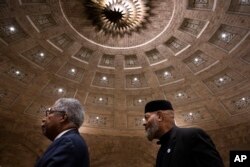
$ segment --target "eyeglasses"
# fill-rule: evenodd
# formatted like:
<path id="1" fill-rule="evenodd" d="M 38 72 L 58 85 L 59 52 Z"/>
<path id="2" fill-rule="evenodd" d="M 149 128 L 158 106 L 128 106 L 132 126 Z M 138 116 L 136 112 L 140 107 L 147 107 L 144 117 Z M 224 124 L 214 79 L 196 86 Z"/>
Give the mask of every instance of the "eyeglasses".
<path id="1" fill-rule="evenodd" d="M 67 112 L 58 110 L 52 110 L 52 108 L 49 108 L 45 110 L 45 115 L 46 117 L 51 114 L 57 112 L 64 113 L 65 114 Z"/>

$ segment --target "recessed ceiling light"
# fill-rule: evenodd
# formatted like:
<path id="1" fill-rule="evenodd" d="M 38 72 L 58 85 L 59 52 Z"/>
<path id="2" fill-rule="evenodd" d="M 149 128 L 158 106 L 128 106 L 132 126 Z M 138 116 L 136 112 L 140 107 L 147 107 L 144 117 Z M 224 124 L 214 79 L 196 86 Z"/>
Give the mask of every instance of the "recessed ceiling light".
<path id="1" fill-rule="evenodd" d="M 139 78 L 135 77 L 134 76 L 133 81 L 138 81 L 138 79 Z"/>
<path id="2" fill-rule="evenodd" d="M 220 80 L 221 82 L 225 80 L 223 78 L 219 78 L 219 82 Z"/>
<path id="3" fill-rule="evenodd" d="M 16 75 L 19 75 L 20 73 L 19 69 L 18 71 L 17 69 L 15 72 Z"/>
<path id="4" fill-rule="evenodd" d="M 178 96 L 181 97 L 182 95 L 182 93 L 178 93 Z"/>
<path id="5" fill-rule="evenodd" d="M 103 75 L 102 80 L 106 81 L 108 79 L 106 78 L 108 77 L 104 76 Z"/>
<path id="6" fill-rule="evenodd" d="M 12 33 L 13 32 L 16 30 L 14 26 L 10 26 L 9 29 Z"/>
<path id="7" fill-rule="evenodd" d="M 61 93 L 64 91 L 63 88 L 58 88 L 58 92 Z"/>
<path id="8" fill-rule="evenodd" d="M 166 71 L 164 72 L 164 76 L 166 76 L 170 74 L 168 73 L 170 72 Z"/>
<path id="9" fill-rule="evenodd" d="M 45 54 L 42 52 L 40 54 L 41 57 L 44 57 Z"/>
<path id="10" fill-rule="evenodd" d="M 196 57 L 194 60 L 196 62 L 200 61 L 198 60 L 200 59 Z"/>
<path id="11" fill-rule="evenodd" d="M 226 38 L 227 34 L 226 36 L 226 33 L 222 33 L 221 36 L 222 38 Z"/>

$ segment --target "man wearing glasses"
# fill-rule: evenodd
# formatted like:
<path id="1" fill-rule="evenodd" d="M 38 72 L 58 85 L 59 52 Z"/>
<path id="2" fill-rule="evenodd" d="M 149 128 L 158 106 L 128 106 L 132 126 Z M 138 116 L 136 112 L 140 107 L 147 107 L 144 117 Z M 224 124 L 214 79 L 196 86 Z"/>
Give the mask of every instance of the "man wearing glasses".
<path id="1" fill-rule="evenodd" d="M 53 142 L 46 150 L 42 157 L 41 156 L 34 167 L 89 167 L 89 155 L 87 146 L 84 140 L 80 135 L 78 129 L 82 124 L 84 120 L 84 111 L 80 103 L 77 99 L 71 98 L 61 98 L 56 101 L 53 106 L 45 111 L 45 116 L 42 120 L 41 128 L 44 135 Z"/>

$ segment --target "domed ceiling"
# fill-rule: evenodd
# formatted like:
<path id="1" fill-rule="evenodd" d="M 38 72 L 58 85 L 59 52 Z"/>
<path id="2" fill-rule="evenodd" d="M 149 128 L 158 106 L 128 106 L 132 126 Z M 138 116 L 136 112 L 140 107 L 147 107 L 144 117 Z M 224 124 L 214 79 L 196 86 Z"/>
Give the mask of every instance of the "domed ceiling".
<path id="1" fill-rule="evenodd" d="M 47 147 L 50 142 L 43 137 L 39 128 L 44 109 L 50 106 L 60 97 L 77 97 L 85 107 L 86 111 L 85 121 L 80 131 L 86 140 L 89 147 L 91 162 L 91 166 L 96 167 L 112 166 L 117 167 L 129 166 L 140 167 L 154 166 L 155 158 L 158 147 L 145 138 L 143 125 L 144 105 L 149 101 L 155 99 L 167 99 L 172 102 L 175 110 L 176 124 L 182 127 L 200 127 L 210 132 L 227 166 L 229 162 L 229 150 L 235 148 L 236 150 L 249 148 L 250 106 L 250 34 L 250 0 L 90 0 L 0 0 L 0 166 L 33 166 L 36 159 Z"/>
<path id="2" fill-rule="evenodd" d="M 85 123 L 80 130 L 84 133 L 92 133 L 130 135 L 144 135 L 143 120 L 143 111 L 145 103 L 153 99 L 168 99 L 174 104 L 177 125 L 185 127 L 192 126 L 198 126 L 208 130 L 221 128 L 250 121 L 250 84 L 249 80 L 250 72 L 250 41 L 249 33 L 250 25 L 250 1 L 244 0 L 219 1 L 213 0 L 83 0 L 0 0 L 0 97 L 1 115 L 12 115 L 21 119 L 32 118 L 39 124 L 43 109 L 50 106 L 57 99 L 61 97 L 76 97 L 84 104 L 86 111 Z M 12 122 L 7 119 L 2 119 L 7 126 Z"/>

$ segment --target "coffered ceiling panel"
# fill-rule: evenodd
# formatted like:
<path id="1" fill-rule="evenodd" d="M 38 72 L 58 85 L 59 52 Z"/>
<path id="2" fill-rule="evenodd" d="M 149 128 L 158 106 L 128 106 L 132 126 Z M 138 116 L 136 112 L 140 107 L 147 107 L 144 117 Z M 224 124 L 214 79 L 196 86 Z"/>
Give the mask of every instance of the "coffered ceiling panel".
<path id="1" fill-rule="evenodd" d="M 225 69 L 211 77 L 205 80 L 204 81 L 204 82 L 208 87 L 211 91 L 215 93 L 220 91 L 224 91 L 228 88 L 232 87 L 240 83 L 246 79 L 246 78 L 238 73 L 231 69 L 227 68 L 228 69 Z"/>
<path id="2" fill-rule="evenodd" d="M 39 45 L 34 47 L 28 50 L 21 53 L 21 57 L 22 56 L 26 59 L 32 63 L 35 63 L 33 64 L 43 68 L 46 67 L 54 58 L 56 56 L 50 53 L 48 53 L 50 52 L 41 46 Z"/>
<path id="3" fill-rule="evenodd" d="M 7 45 L 11 43 L 19 41 L 28 37 L 28 35 L 21 27 L 15 18 L 7 18 L 5 19 L 0 19 L 0 37 L 3 42 Z"/>
<path id="4" fill-rule="evenodd" d="M 206 107 L 201 107 L 199 108 L 193 108 L 188 110 L 182 111 L 178 111 L 176 119 L 177 123 L 180 119 L 182 123 L 181 126 L 190 125 L 199 123 L 210 122 L 215 122 L 213 115 L 208 110 Z"/>
<path id="5" fill-rule="evenodd" d="M 187 58 L 183 60 L 183 61 L 195 75 L 196 75 L 210 68 L 219 62 L 220 61 L 213 58 L 214 57 L 209 56 L 203 52 L 199 50 Z"/>
<path id="6" fill-rule="evenodd" d="M 225 107 L 228 112 L 232 115 L 240 114 L 244 114 L 245 112 L 249 112 L 250 110 L 249 111 L 250 96 L 250 92 L 248 91 L 246 92 L 241 92 L 241 93 L 231 97 L 222 100 L 222 103 Z"/>

